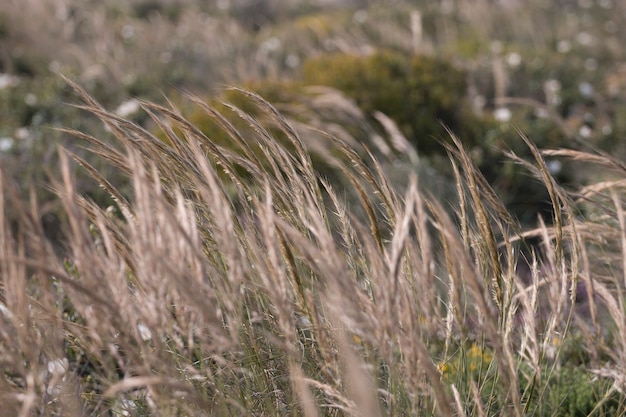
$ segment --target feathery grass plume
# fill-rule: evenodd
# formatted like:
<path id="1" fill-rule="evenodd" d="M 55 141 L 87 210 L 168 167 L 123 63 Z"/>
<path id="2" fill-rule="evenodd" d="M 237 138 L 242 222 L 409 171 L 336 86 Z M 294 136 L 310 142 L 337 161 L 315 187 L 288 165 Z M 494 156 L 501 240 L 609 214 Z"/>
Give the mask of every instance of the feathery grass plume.
<path id="1" fill-rule="evenodd" d="M 81 106 L 112 129 L 107 141 L 76 131 L 77 140 L 127 176 L 131 191 L 114 184 L 81 157 L 61 149 L 61 178 L 52 181 L 67 218 L 63 255 L 43 238 L 36 201 L 22 203 L 6 178 L 1 176 L 0 220 L 0 397 L 12 415 L 131 415 L 144 416 L 261 415 L 350 416 L 363 415 L 559 415 L 558 403 L 584 407 L 587 412 L 624 412 L 623 396 L 607 388 L 607 380 L 622 388 L 626 341 L 624 301 L 623 185 L 616 181 L 582 189 L 578 202 L 554 182 L 534 147 L 535 163 L 527 165 L 550 190 L 562 220 L 522 233 L 456 138 L 450 152 L 458 196 L 451 210 L 421 187 L 423 179 L 411 174 L 406 190 L 397 190 L 380 160 L 363 145 L 358 151 L 340 138 L 290 120 L 259 96 L 241 91 L 260 111 L 255 117 L 232 104 L 219 111 L 191 95 L 187 98 L 214 119 L 233 146 L 212 140 L 170 104 L 140 103 L 162 136 L 106 110 L 74 84 L 86 104 Z M 99 207 L 77 189 L 71 158 L 112 196 L 114 207 Z M 335 179 L 319 172 L 307 141 L 314 137 L 331 144 Z M 543 244 L 532 249 L 529 271 L 519 270 L 518 239 L 539 235 Z M 589 319 L 577 309 L 584 295 L 598 297 Z M 567 400 L 573 388 L 595 393 L 578 402 Z M 21 214 L 16 225 L 8 224 L 4 214 L 12 206 Z M 598 213 L 597 218 L 582 218 L 577 205 L 586 205 Z M 574 345 L 580 340 L 593 352 L 583 359 Z M 588 289 L 576 297 L 578 275 Z M 233 118 L 241 119 L 249 128 L 239 130 Z M 597 254 L 606 251 L 606 264 Z"/>
<path id="2" fill-rule="evenodd" d="M 460 164 L 465 181 L 460 181 L 458 168 L 454 165 L 453 167 L 457 182 L 457 187 L 460 199 L 465 199 L 469 195 L 477 230 L 473 234 L 478 238 L 474 243 L 472 236 L 464 237 L 466 244 L 473 244 L 473 250 L 477 252 L 477 259 L 488 259 L 488 263 L 483 261 L 484 274 L 489 283 L 492 293 L 500 314 L 500 325 L 504 326 L 506 319 L 505 313 L 511 310 L 508 307 L 511 297 L 510 293 L 505 292 L 505 287 L 511 287 L 511 285 L 504 282 L 505 274 L 500 258 L 501 254 L 498 248 L 497 240 L 498 236 L 508 236 L 511 229 L 514 233 L 519 228 L 482 175 L 473 164 L 470 155 L 464 150 L 462 142 L 451 132 L 447 132 L 451 135 L 454 147 L 447 145 L 448 151 Z M 467 202 L 460 202 L 460 215 L 464 233 L 470 232 L 466 220 Z M 460 184 L 467 184 L 468 193 L 459 189 Z M 483 257 L 481 252 L 485 252 Z M 509 253 L 504 254 L 508 257 Z"/>

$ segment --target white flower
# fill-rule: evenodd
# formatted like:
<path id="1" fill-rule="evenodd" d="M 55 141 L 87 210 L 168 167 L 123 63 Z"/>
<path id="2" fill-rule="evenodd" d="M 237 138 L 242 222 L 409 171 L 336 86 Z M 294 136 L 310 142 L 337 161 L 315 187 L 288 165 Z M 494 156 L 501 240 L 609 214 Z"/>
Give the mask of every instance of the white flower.
<path id="1" fill-rule="evenodd" d="M 262 51 L 267 53 L 275 51 L 281 48 L 282 44 L 281 40 L 276 37 L 271 37 L 263 42 L 260 47 Z"/>
<path id="2" fill-rule="evenodd" d="M 592 44 L 594 40 L 593 36 L 587 32 L 581 32 L 576 35 L 576 40 L 579 44 L 584 46 L 588 46 Z"/>
<path id="3" fill-rule="evenodd" d="M 522 55 L 516 52 L 512 52 L 507 55 L 507 56 L 506 60 L 508 65 L 512 67 L 516 67 L 520 65 L 522 61 Z"/>
<path id="4" fill-rule="evenodd" d="M 512 114 L 511 110 L 505 107 L 500 107 L 496 109 L 495 108 L 493 115 L 495 119 L 501 122 L 507 122 L 511 120 Z"/>
<path id="5" fill-rule="evenodd" d="M 17 128 L 14 134 L 15 138 L 19 139 L 20 140 L 25 140 L 30 138 L 31 136 L 29 129 L 26 127 Z"/>
<path id="6" fill-rule="evenodd" d="M 0 89 L 4 89 L 9 87 L 13 87 L 19 84 L 20 80 L 18 77 L 10 74 L 0 73 Z"/>
<path id="7" fill-rule="evenodd" d="M 285 60 L 286 65 L 290 68 L 294 68 L 298 67 L 300 63 L 300 59 L 298 55 L 292 53 L 288 55 L 287 56 Z"/>
<path id="8" fill-rule="evenodd" d="M 581 82 L 578 86 L 579 91 L 581 95 L 585 97 L 592 97 L 595 91 L 593 85 L 592 85 L 588 82 Z"/>
<path id="9" fill-rule="evenodd" d="M 147 341 L 152 339 L 152 335 L 150 329 L 145 325 L 141 323 L 140 322 L 137 326 L 140 336 L 142 340 Z"/>
<path id="10" fill-rule="evenodd" d="M 571 49 L 571 44 L 569 41 L 565 40 L 562 40 L 558 42 L 557 47 L 557 51 L 560 53 L 566 53 L 570 51 Z"/>
<path id="11" fill-rule="evenodd" d="M 558 160 L 551 160 L 546 162 L 546 163 L 548 170 L 552 175 L 556 175 L 561 172 L 562 167 L 562 163 Z"/>
<path id="12" fill-rule="evenodd" d="M 124 25 L 124 26 L 121 31 L 121 34 L 124 40 L 129 41 L 131 41 L 135 36 L 135 28 L 131 25 Z"/>
<path id="13" fill-rule="evenodd" d="M 365 23 L 368 17 L 367 11 L 360 9 L 355 12 L 353 16 L 353 22 L 361 24 Z"/>
<path id="14" fill-rule="evenodd" d="M 588 126 L 584 125 L 580 127 L 579 132 L 580 136 L 584 138 L 588 138 L 591 137 L 592 133 L 592 129 Z"/>
<path id="15" fill-rule="evenodd" d="M 120 104 L 115 111 L 116 114 L 122 117 L 126 117 L 133 114 L 137 112 L 140 108 L 139 103 L 136 99 L 130 99 Z"/>
<path id="16" fill-rule="evenodd" d="M 33 106 L 38 103 L 37 102 L 38 100 L 36 95 L 32 93 L 27 93 L 24 98 L 24 102 L 29 106 Z"/>
<path id="17" fill-rule="evenodd" d="M 52 375 L 55 376 L 63 375 L 67 370 L 69 365 L 67 358 L 58 358 L 48 362 L 47 367 L 48 372 Z"/>
<path id="18" fill-rule="evenodd" d="M 13 146 L 14 142 L 14 139 L 9 137 L 1 137 L 0 140 L 0 152 L 6 152 L 10 150 Z M 0 306 L 0 310 L 2 309 Z"/>

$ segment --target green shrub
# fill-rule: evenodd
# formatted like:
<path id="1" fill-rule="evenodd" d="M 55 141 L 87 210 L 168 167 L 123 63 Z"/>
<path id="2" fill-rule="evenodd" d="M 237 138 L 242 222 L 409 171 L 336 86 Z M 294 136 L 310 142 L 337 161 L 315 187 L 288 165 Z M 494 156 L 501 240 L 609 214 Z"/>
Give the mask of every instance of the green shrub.
<path id="1" fill-rule="evenodd" d="M 515 217 L 525 224 L 534 224 L 538 213 L 549 221 L 552 216 L 552 206 L 545 188 L 538 182 L 530 178 L 526 170 L 504 156 L 502 151 L 510 151 L 523 158 L 532 158 L 530 151 L 519 141 L 517 126 L 543 146 L 556 147 L 564 142 L 565 136 L 553 122 L 536 117 L 532 111 L 516 112 L 512 123 L 501 123 L 489 118 L 475 115 L 465 101 L 465 75 L 450 64 L 427 57 L 408 58 L 388 51 L 369 56 L 329 55 L 309 60 L 305 63 L 301 79 L 293 81 L 265 80 L 249 83 L 246 87 L 279 106 L 293 120 L 309 124 L 312 118 L 319 120 L 321 129 L 335 123 L 369 149 L 376 148 L 370 139 L 376 130 L 382 131 L 373 117 L 374 112 L 381 111 L 390 117 L 423 157 L 423 161 L 444 172 L 449 168 L 436 163 L 445 151 L 440 142 L 449 137 L 444 125 L 457 132 L 465 147 L 471 150 L 474 161 Z M 335 110 L 307 108 L 306 100 L 312 100 L 306 88 L 312 84 L 332 87 L 344 93 L 356 103 L 365 119 L 342 120 Z M 216 144 L 236 152 L 241 152 L 217 122 L 204 111 L 181 100 L 175 100 L 180 103 L 183 115 Z M 250 125 L 224 106 L 222 102 L 230 103 L 254 117 L 262 116 L 258 108 L 237 90 L 226 90 L 206 101 L 227 116 L 231 123 L 246 136 L 251 130 Z M 332 180 L 333 174 L 329 168 L 328 154 L 320 154 L 313 151 L 311 157 L 317 169 Z M 291 145 L 285 139 L 280 130 L 265 126 L 289 150 Z M 556 176 L 559 181 L 569 181 L 569 174 L 564 170 Z M 251 141 L 250 145 L 258 156 L 262 153 Z M 324 149 L 332 154 L 334 147 L 328 146 Z"/>
<path id="2" fill-rule="evenodd" d="M 530 415 L 538 417 L 578 417 L 615 415 L 620 406 L 620 395 L 611 389 L 611 383 L 568 361 L 552 370 L 547 362 L 543 369 L 544 380 L 535 382 L 535 388 L 527 393 L 523 400 Z M 459 347 L 457 351 L 444 361 L 436 364 L 444 381 L 457 387 L 461 393 L 471 399 L 470 383 L 475 384 L 479 391 L 483 409 L 500 409 L 505 393 L 498 379 L 492 351 L 477 344 Z M 520 388 L 524 390 L 531 386 L 530 377 L 531 371 L 520 365 L 518 377 L 521 383 Z M 475 403 L 467 409 L 468 415 L 475 415 Z"/>
<path id="3" fill-rule="evenodd" d="M 356 108 L 356 114 L 336 108 L 341 106 L 331 100 L 322 100 L 325 104 L 315 105 L 311 103 L 328 92 L 310 91 L 299 82 L 266 80 L 249 84 L 245 88 L 253 91 L 279 108 L 287 120 L 291 120 L 301 126 L 311 126 L 298 132 L 317 173 L 334 185 L 340 185 L 340 176 L 336 175 L 337 161 L 345 157 L 338 149 L 338 145 L 327 135 L 310 128 L 314 127 L 322 130 L 332 125 L 343 133 L 342 139 L 349 137 L 355 152 L 362 156 L 367 156 L 366 147 L 379 156 L 383 156 L 370 139 L 373 135 L 381 136 Z M 236 130 L 240 138 L 235 140 L 230 132 L 213 116 L 204 109 L 181 97 L 173 98 L 183 116 L 196 128 L 210 139 L 213 144 L 226 152 L 231 152 L 240 156 L 253 157 L 266 169 L 272 169 L 267 152 L 254 137 L 259 134 L 256 130 L 261 129 L 283 148 L 295 156 L 294 144 L 287 138 L 283 129 L 266 109 L 261 108 L 250 100 L 240 89 L 226 89 L 217 95 L 202 98 L 205 103 L 223 116 Z M 242 178 L 251 178 L 252 173 L 248 172 L 245 167 L 236 164 L 237 174 Z M 155 134 L 167 144 L 171 144 L 171 140 L 161 129 L 155 129 Z M 183 132 L 175 127 L 174 132 L 178 137 L 183 137 Z M 252 123 L 246 117 L 253 117 L 256 121 Z M 396 155 L 387 155 L 396 160 Z"/>
<path id="4" fill-rule="evenodd" d="M 231 152 L 242 156 L 249 152 L 249 157 L 258 158 L 266 169 L 270 169 L 266 159 L 267 157 L 257 141 L 248 139 L 256 129 L 246 120 L 236 113 L 240 111 L 255 118 L 262 119 L 264 113 L 250 100 L 246 99 L 245 95 L 236 90 L 224 90 L 221 94 L 206 99 L 206 104 L 222 115 L 226 123 L 232 124 L 240 138 L 240 142 L 234 139 L 231 133 L 221 125 L 217 118 L 211 115 L 204 109 L 196 105 L 190 106 L 188 100 L 180 99 L 180 110 L 188 121 L 208 138 L 217 147 L 226 152 Z M 281 130 L 266 126 L 261 127 L 285 146 L 289 146 Z M 251 173 L 240 165 L 236 165 L 237 174 L 241 179 L 250 178 Z M 171 146 L 172 140 L 162 130 L 158 129 L 156 134 L 167 144 Z M 185 134 L 180 128 L 176 127 L 172 132 L 182 139 Z M 264 88 L 270 84 L 263 84 Z M 227 178 L 222 175 L 223 180 Z"/>
<path id="5" fill-rule="evenodd" d="M 438 141 L 448 137 L 444 125 L 457 133 L 469 148 L 479 144 L 476 126 L 480 121 L 467 110 L 465 73 L 448 62 L 425 56 L 408 57 L 389 51 L 381 51 L 368 56 L 362 56 L 341 54 L 325 55 L 307 60 L 303 65 L 303 79 L 306 84 L 331 86 L 340 90 L 354 99 L 361 109 L 369 114 L 379 110 L 393 119 L 421 153 L 428 154 L 441 151 Z"/>
<path id="6" fill-rule="evenodd" d="M 611 385 L 608 381 L 596 377 L 583 369 L 575 367 L 563 367 L 550 379 L 542 402 L 544 406 L 538 408 L 542 411 L 536 415 L 545 416 L 568 417 L 606 416 L 618 414 L 619 402 L 619 395 L 615 392 L 610 392 Z"/>
<path id="7" fill-rule="evenodd" d="M 381 111 L 392 118 L 421 155 L 433 156 L 444 152 L 439 141 L 450 140 L 446 127 L 456 134 L 467 149 L 471 150 L 474 162 L 515 217 L 525 224 L 534 224 L 538 213 L 549 221 L 552 217 L 552 206 L 545 188 L 529 176 L 526 170 L 504 156 L 503 152 L 511 152 L 523 158 L 533 158 L 529 150 L 519 139 L 518 129 L 522 130 L 542 147 L 558 147 L 566 143 L 567 137 L 553 121 L 536 116 L 532 109 L 516 111 L 510 123 L 501 123 L 487 116 L 481 117 L 474 114 L 466 98 L 466 74 L 446 61 L 424 56 L 407 57 L 388 51 L 381 51 L 369 56 L 362 56 L 339 54 L 322 56 L 305 61 L 303 68 L 303 79 L 305 83 L 332 86 L 352 97 L 363 111 L 370 115 L 377 111 Z M 553 172 L 559 182 L 568 182 L 571 178 L 565 167 L 559 172 Z"/>
<path id="8" fill-rule="evenodd" d="M 474 149 L 474 161 L 506 206 L 523 224 L 532 225 L 536 223 L 538 213 L 547 221 L 551 221 L 553 208 L 546 188 L 523 167 L 506 156 L 505 153 L 511 153 L 523 159 L 532 159 L 531 151 L 519 141 L 519 130 L 543 148 L 557 148 L 563 146 L 567 143 L 567 137 L 557 125 L 548 119 L 537 117 L 532 109 L 521 109 L 514 112 L 511 121 L 506 123 L 492 121 L 484 136 L 483 147 Z M 566 162 L 557 161 L 554 166 L 548 158 L 548 166 L 553 168 L 551 173 L 558 182 L 563 185 L 570 184 L 573 179 L 569 166 Z"/>

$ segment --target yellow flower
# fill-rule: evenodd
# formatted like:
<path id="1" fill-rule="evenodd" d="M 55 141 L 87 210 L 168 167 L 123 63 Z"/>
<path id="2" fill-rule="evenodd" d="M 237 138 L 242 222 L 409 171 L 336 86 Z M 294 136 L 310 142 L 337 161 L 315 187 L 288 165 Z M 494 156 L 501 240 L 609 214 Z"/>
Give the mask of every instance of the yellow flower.
<path id="1" fill-rule="evenodd" d="M 449 370 L 449 366 L 446 362 L 442 363 L 441 362 L 437 364 L 437 369 L 441 375 L 445 375 Z"/>
<path id="2" fill-rule="evenodd" d="M 447 361 L 443 361 L 436 364 L 437 369 L 442 376 L 445 377 L 449 376 L 451 373 L 456 372 L 456 366 Z"/>

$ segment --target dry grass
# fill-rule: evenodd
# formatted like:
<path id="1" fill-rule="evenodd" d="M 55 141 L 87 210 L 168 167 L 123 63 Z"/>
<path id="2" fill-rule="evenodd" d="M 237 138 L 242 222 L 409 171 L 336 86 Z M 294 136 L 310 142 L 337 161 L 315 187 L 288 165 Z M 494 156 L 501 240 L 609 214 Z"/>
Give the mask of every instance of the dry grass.
<path id="1" fill-rule="evenodd" d="M 548 187 L 556 213 L 550 227 L 542 222 L 536 230 L 522 232 L 473 165 L 458 140 L 449 153 L 456 173 L 457 199 L 450 209 L 422 189 L 415 175 L 405 190 L 397 191 L 375 158 L 363 158 L 337 138 L 333 164 L 352 190 L 339 191 L 317 174 L 305 145 L 305 130 L 298 130 L 265 100 L 248 92 L 249 99 L 264 111 L 271 127 L 234 108 L 234 113 L 252 127 L 243 137 L 221 113 L 198 102 L 222 127 L 235 146 L 219 147 L 173 109 L 143 101 L 142 106 L 167 137 L 167 143 L 139 126 L 104 109 L 75 85 L 85 102 L 84 108 L 102 120 L 116 137 L 117 147 L 80 132 L 72 132 L 132 181 L 132 195 L 124 195 L 83 160 L 74 157 L 116 201 L 112 208 L 97 207 L 77 190 L 72 177 L 72 154 L 61 149 L 62 177 L 54 184 L 68 220 L 63 257 L 43 238 L 36 201 L 21 203 L 9 181 L 2 178 L 0 217 L 10 204 L 23 214 L 17 225 L 0 218 L 0 396 L 6 415 L 152 415 L 156 416 L 251 415 L 450 415 L 549 415 L 548 400 L 557 389 L 552 378 L 562 368 L 581 367 L 613 388 L 598 392 L 598 410 L 625 411 L 622 395 L 626 368 L 626 319 L 623 297 L 626 250 L 622 182 L 606 183 L 575 195 L 559 187 L 549 174 L 540 151 L 527 141 L 537 160 L 523 163 Z M 589 356 L 575 365 L 563 357 L 570 340 Z M 621 165 L 595 156 L 561 152 L 561 156 L 579 158 L 621 169 Z M 272 136 L 277 127 L 288 142 L 290 151 Z M 347 205 L 344 194 L 353 192 L 356 200 Z M 522 237 L 535 237 L 537 244 L 529 247 Z"/>

